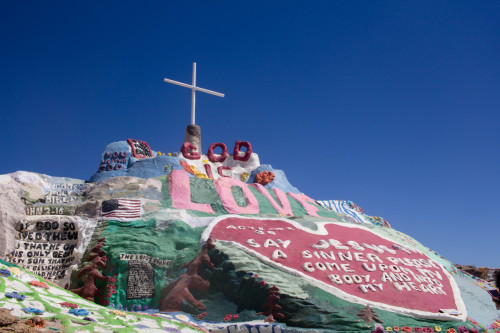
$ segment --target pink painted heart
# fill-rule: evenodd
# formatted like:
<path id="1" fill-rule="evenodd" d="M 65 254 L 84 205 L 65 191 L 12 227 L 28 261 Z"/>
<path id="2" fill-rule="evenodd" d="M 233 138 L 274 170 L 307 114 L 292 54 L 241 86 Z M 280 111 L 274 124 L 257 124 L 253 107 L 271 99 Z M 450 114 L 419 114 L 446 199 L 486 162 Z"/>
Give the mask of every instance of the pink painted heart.
<path id="1" fill-rule="evenodd" d="M 449 273 L 442 266 L 421 252 L 398 243 L 385 236 L 360 225 L 332 222 L 317 222 L 318 230 L 314 231 L 304 227 L 294 221 L 283 219 L 246 218 L 233 216 L 218 218 L 209 225 L 202 236 L 204 240 L 211 236 L 218 242 L 226 242 L 235 246 L 277 268 L 305 279 L 322 289 L 336 296 L 351 302 L 378 307 L 387 310 L 425 318 L 448 320 L 463 320 L 466 316 L 466 310 L 455 282 Z M 448 315 L 454 311 L 459 315 Z"/>

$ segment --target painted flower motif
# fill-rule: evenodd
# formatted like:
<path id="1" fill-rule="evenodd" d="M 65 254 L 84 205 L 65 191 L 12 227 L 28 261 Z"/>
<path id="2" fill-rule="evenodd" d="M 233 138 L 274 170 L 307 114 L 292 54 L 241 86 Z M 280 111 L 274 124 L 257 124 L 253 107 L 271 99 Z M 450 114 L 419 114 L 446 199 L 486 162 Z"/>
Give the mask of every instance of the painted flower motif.
<path id="1" fill-rule="evenodd" d="M 392 331 L 393 330 L 392 327 L 386 327 L 385 330 L 388 331 Z"/>
<path id="2" fill-rule="evenodd" d="M 412 332 L 412 328 L 407 326 L 404 326 L 400 329 L 404 332 Z"/>
<path id="3" fill-rule="evenodd" d="M 448 330 L 447 328 L 447 333 L 457 333 L 457 331 L 453 328 L 449 328 Z"/>
<path id="4" fill-rule="evenodd" d="M 26 308 L 22 308 L 23 311 L 28 314 L 33 313 L 37 315 L 41 315 L 45 312 L 43 310 L 35 308 L 30 308 L 24 307 Z"/>
<path id="5" fill-rule="evenodd" d="M 89 314 L 89 312 L 85 309 L 80 309 L 72 308 L 68 313 L 78 316 L 88 316 Z"/>
<path id="6" fill-rule="evenodd" d="M 264 281 L 262 281 L 258 284 L 261 286 L 265 286 L 267 283 Z"/>
<path id="7" fill-rule="evenodd" d="M 394 326 L 393 329 L 395 331 L 399 331 L 399 327 L 398 326 Z"/>
<path id="8" fill-rule="evenodd" d="M 35 328 L 44 328 L 45 326 L 45 321 L 43 319 L 39 318 L 32 318 L 34 319 L 29 319 L 26 323 L 26 324 Z"/>
<path id="9" fill-rule="evenodd" d="M 10 270 L 6 269 L 0 269 L 0 276 L 3 277 L 10 277 L 12 274 Z"/>
<path id="10" fill-rule="evenodd" d="M 38 281 L 30 281 L 30 285 L 37 287 L 43 288 L 45 289 L 49 289 L 49 287 L 46 283 Z"/>
<path id="11" fill-rule="evenodd" d="M 126 315 L 126 313 L 122 311 L 116 310 L 111 310 L 110 313 L 123 317 L 127 316 Z"/>
<path id="12" fill-rule="evenodd" d="M 10 268 L 6 268 L 14 275 L 18 275 L 22 273 L 22 272 L 19 268 L 15 267 L 8 267 Z"/>
<path id="13" fill-rule="evenodd" d="M 238 314 L 234 314 L 233 317 L 233 319 L 237 320 L 239 317 L 239 315 Z"/>
<path id="14" fill-rule="evenodd" d="M 198 319 L 201 319 L 205 317 L 206 315 L 207 317 L 207 313 L 205 312 L 202 313 L 197 316 Z"/>
<path id="15" fill-rule="evenodd" d="M 440 326 L 435 326 L 434 329 L 436 332 L 441 332 L 442 330 Z"/>
<path id="16" fill-rule="evenodd" d="M 460 333 L 467 333 L 470 331 L 464 326 L 460 326 L 457 328 Z"/>
<path id="17" fill-rule="evenodd" d="M 432 328 L 428 327 L 424 327 L 423 330 L 424 333 L 434 333 L 434 330 Z"/>
<path id="18" fill-rule="evenodd" d="M 274 180 L 275 177 L 273 172 L 269 171 L 262 171 L 256 174 L 255 182 L 260 184 L 262 185 L 266 185 L 270 183 Z"/>
<path id="19" fill-rule="evenodd" d="M 168 156 L 171 156 L 171 153 L 168 153 Z"/>
<path id="20" fill-rule="evenodd" d="M 232 319 L 232 315 L 230 314 L 226 314 L 224 318 L 224 322 L 225 320 L 226 322 L 231 320 Z"/>
<path id="21" fill-rule="evenodd" d="M 416 332 L 423 332 L 423 328 L 417 327 L 413 330 Z"/>
<path id="22" fill-rule="evenodd" d="M 72 303 L 67 302 L 63 302 L 61 303 L 60 304 L 60 305 L 65 307 L 69 307 L 73 309 L 75 309 L 79 307 L 79 305 Z"/>
<path id="23" fill-rule="evenodd" d="M 14 291 L 10 293 L 5 293 L 5 296 L 8 298 L 13 298 L 19 301 L 24 301 L 26 297 L 26 296 L 15 291 Z"/>

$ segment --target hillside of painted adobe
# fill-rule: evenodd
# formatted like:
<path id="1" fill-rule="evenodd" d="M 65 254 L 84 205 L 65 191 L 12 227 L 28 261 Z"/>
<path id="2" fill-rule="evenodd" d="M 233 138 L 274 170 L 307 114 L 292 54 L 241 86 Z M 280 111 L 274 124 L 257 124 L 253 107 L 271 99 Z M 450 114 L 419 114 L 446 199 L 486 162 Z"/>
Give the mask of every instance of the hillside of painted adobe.
<path id="1" fill-rule="evenodd" d="M 0 177 L 0 220 L 4 231 L 0 236 L 0 255 L 10 267 L 18 266 L 38 276 L 39 280 L 56 284 L 72 297 L 97 304 L 96 308 L 173 319 L 179 316 L 198 329 L 216 332 L 268 332 L 409 331 L 493 331 L 500 326 L 498 311 L 488 291 L 495 289 L 492 284 L 457 270 L 451 263 L 409 236 L 397 231 L 397 222 L 365 214 L 361 208 L 350 201 L 310 197 L 291 185 L 284 172 L 261 162 L 249 143 L 237 141 L 231 149 L 222 143 L 212 144 L 206 155 L 201 155 L 187 143 L 180 152 L 165 154 L 152 150 L 146 142 L 131 139 L 108 144 L 96 166 L 96 173 L 85 180 L 56 177 L 21 171 Z M 35 315 L 26 312 L 6 295 L 16 289 L 17 278 L 2 277 L 3 306 L 19 317 L 27 318 Z M 44 304 L 54 297 L 31 287 L 27 295 L 50 316 L 67 314 Z M 124 322 L 124 329 L 143 331 L 160 329 L 145 324 Z M 105 326 L 107 316 L 96 310 L 102 314 L 93 319 Z"/>

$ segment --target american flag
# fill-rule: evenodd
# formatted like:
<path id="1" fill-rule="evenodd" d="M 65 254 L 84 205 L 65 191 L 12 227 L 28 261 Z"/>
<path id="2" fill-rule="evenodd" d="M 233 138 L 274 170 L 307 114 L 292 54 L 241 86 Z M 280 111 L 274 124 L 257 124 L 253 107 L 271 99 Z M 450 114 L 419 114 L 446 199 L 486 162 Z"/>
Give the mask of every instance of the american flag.
<path id="1" fill-rule="evenodd" d="M 141 214 L 141 199 L 110 199 L 102 202 L 102 212 L 101 214 L 104 219 L 123 220 L 129 220 L 136 219 L 140 218 Z"/>

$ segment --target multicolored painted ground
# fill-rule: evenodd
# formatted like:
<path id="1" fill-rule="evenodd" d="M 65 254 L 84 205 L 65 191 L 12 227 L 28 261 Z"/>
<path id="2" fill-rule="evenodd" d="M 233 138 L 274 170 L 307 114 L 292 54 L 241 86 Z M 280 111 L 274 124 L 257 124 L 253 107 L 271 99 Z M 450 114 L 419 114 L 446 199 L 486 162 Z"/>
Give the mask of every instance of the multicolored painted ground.
<path id="1" fill-rule="evenodd" d="M 387 331 L 436 332 L 496 331 L 500 326 L 500 313 L 486 290 L 496 287 L 459 271 L 451 263 L 413 238 L 396 230 L 397 222 L 369 215 L 350 200 L 314 200 L 291 185 L 283 172 L 261 162 L 249 143 L 237 141 L 232 156 L 223 143 L 213 144 L 205 156 L 185 144 L 181 153 L 164 154 L 151 150 L 146 142 L 128 139 L 108 145 L 102 155 L 97 171 L 88 181 L 50 176 L 22 171 L 0 177 L 0 219 L 5 231 L 0 237 L 0 256 L 6 259 L 0 264 L 2 307 L 18 318 L 42 317 L 46 326 L 70 332 L 77 331 L 103 332 L 156 331 L 184 332 L 197 331 L 226 332 L 379 332 Z"/>

